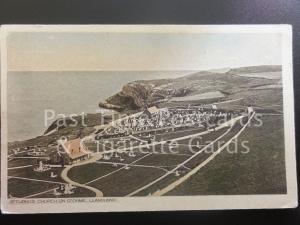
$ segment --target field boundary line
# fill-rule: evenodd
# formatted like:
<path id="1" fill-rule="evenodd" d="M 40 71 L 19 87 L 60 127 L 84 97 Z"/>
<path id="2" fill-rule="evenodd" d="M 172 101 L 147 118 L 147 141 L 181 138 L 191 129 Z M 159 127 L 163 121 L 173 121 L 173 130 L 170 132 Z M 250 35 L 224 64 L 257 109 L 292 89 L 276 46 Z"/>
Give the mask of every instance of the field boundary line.
<path id="1" fill-rule="evenodd" d="M 24 166 L 10 167 L 6 168 L 9 170 L 18 169 L 31 167 L 34 165 L 24 165 Z"/>
<path id="2" fill-rule="evenodd" d="M 219 153 L 221 153 L 224 148 L 226 147 L 243 132 L 247 126 L 249 124 L 255 113 L 253 113 L 251 117 L 250 117 L 248 121 L 237 134 L 228 141 L 221 147 L 215 152 L 210 156 L 203 162 L 193 169 L 188 173 L 182 177 L 177 180 L 166 187 L 154 193 L 153 192 L 153 196 L 159 196 L 163 195 L 172 190 L 179 185 L 185 181 L 200 170 L 203 167 L 216 157 Z"/>
<path id="3" fill-rule="evenodd" d="M 12 176 L 8 176 L 8 178 L 18 179 L 25 180 L 40 182 L 48 183 L 57 184 L 66 184 L 63 182 L 53 181 L 43 180 L 31 178 L 20 177 Z"/>
<path id="4" fill-rule="evenodd" d="M 114 165 L 112 164 L 122 165 L 126 167 L 126 166 L 130 167 L 128 166 L 135 167 L 139 167 L 150 168 L 163 170 L 167 172 L 168 172 L 168 170 L 160 167 L 161 166 L 142 165 L 144 164 L 133 164 L 127 163 L 129 164 L 124 163 L 120 163 L 116 162 L 117 163 L 111 162 L 99 162 L 99 161 L 95 163 L 99 164 L 103 164 Z"/>
<path id="5" fill-rule="evenodd" d="M 123 169 L 127 166 L 129 166 L 142 159 L 152 154 L 153 153 L 149 153 L 132 162 L 127 165 L 120 168 L 109 173 L 94 179 L 84 184 L 87 185 L 85 184 L 90 184 L 96 181 L 106 177 Z M 95 163 L 97 163 L 96 161 Z"/>
<path id="6" fill-rule="evenodd" d="M 53 191 L 58 188 L 51 188 L 53 189 L 49 189 L 45 191 L 40 192 L 26 196 L 22 197 L 23 198 L 30 198 L 40 195 Z"/>
<path id="7" fill-rule="evenodd" d="M 190 157 L 183 162 L 179 164 L 173 169 L 155 180 L 140 188 L 132 192 L 125 196 L 132 196 L 149 187 L 166 177 L 170 174 L 174 172 L 179 168 L 188 162 L 201 153 L 207 148 L 211 145 L 213 144 L 224 136 L 230 131 L 237 120 L 233 121 L 235 122 L 231 122 L 231 127 L 223 134 L 218 137 L 212 142 L 211 142 L 199 151 L 195 153 L 195 154 Z M 237 118 L 244 118 L 241 116 Z"/>

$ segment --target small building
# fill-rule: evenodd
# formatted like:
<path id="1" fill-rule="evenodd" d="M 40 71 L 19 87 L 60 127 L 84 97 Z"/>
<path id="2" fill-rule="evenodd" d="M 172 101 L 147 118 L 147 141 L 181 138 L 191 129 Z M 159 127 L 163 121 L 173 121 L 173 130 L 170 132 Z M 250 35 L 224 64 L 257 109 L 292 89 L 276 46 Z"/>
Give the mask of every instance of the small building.
<path id="1" fill-rule="evenodd" d="M 212 104 L 211 107 L 213 110 L 217 110 L 217 105 L 216 104 Z"/>
<path id="2" fill-rule="evenodd" d="M 154 107 L 147 108 L 144 112 L 146 115 L 151 116 L 158 113 L 159 111 L 159 110 L 156 106 L 152 106 Z"/>
<path id="3" fill-rule="evenodd" d="M 50 160 L 54 163 L 68 164 L 72 164 L 80 161 L 88 159 L 90 157 L 91 153 L 86 146 L 82 143 L 80 138 L 75 139 L 64 142 L 60 142 L 59 146 L 58 147 L 58 151 L 54 151 L 50 156 Z"/>
<path id="4" fill-rule="evenodd" d="M 253 107 L 247 107 L 247 112 L 248 114 L 252 114 L 254 111 Z"/>

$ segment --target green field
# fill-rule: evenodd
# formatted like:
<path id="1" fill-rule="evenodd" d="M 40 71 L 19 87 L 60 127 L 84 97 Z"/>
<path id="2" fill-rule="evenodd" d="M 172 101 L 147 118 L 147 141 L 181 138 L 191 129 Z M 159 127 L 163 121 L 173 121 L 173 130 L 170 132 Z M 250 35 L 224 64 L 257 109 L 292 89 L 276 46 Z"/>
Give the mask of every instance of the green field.
<path id="1" fill-rule="evenodd" d="M 49 190 L 49 189 L 58 187 L 58 184 L 49 183 L 43 182 L 37 182 L 35 181 L 11 178 L 11 179 L 8 180 L 8 194 L 10 194 L 14 197 L 25 197 L 29 195 L 35 194 L 41 192 Z"/>
<path id="2" fill-rule="evenodd" d="M 138 148 L 134 149 L 135 156 L 131 156 L 126 152 L 113 153 L 111 158 L 107 159 L 103 158 L 93 163 L 77 166 L 70 169 L 68 176 L 71 180 L 97 188 L 106 196 L 125 196 L 143 187 L 146 187 L 134 196 L 146 196 L 166 187 L 203 162 L 236 134 L 240 131 L 243 125 L 238 122 L 232 128 L 227 127 L 216 131 L 211 131 L 201 136 L 197 135 L 193 141 L 189 138 L 177 141 L 178 145 L 167 142 L 162 145 L 158 144 L 153 146 L 142 147 L 144 152 L 138 152 Z M 203 195 L 264 194 L 279 194 L 286 193 L 285 168 L 284 159 L 283 118 L 279 115 L 273 116 L 264 115 L 263 120 L 263 126 L 257 127 L 252 119 L 250 125 L 239 136 L 237 142 L 233 142 L 212 160 L 195 174 L 166 194 L 170 196 Z M 9 162 L 9 167 L 29 165 L 29 167 L 10 169 L 7 174 L 11 177 L 8 182 L 9 193 L 14 197 L 22 197 L 34 194 L 42 193 L 34 197 L 42 198 L 51 197 L 93 197 L 95 193 L 83 188 L 76 188 L 74 194 L 57 196 L 53 195 L 53 188 L 57 188 L 59 184 L 54 182 L 64 182 L 60 176 L 62 168 L 58 167 L 42 173 L 33 171 L 33 165 L 38 164 L 36 159 L 14 159 Z M 167 140 L 201 132 L 202 130 L 197 128 L 159 134 L 159 139 Z M 150 185 L 146 186 L 192 156 L 197 152 L 196 156 L 182 166 L 168 174 L 162 179 Z M 250 151 L 246 153 L 243 145 L 246 140 Z M 201 151 L 202 148 L 218 138 L 222 138 Z M 55 178 L 49 177 L 52 171 L 59 176 Z M 116 148 L 120 139 L 112 139 Z M 95 148 L 95 143 L 88 143 L 89 147 Z M 31 180 L 17 179 L 16 177 L 35 179 Z M 248 118 L 244 117 L 241 121 L 245 124 Z M 178 151 L 174 154 L 170 150 L 170 145 L 173 151 Z M 232 152 L 237 145 L 236 152 Z M 145 145 L 142 141 L 136 141 Z M 191 150 L 189 144 L 193 145 Z M 128 140 L 133 138 L 128 136 Z"/>
<path id="3" fill-rule="evenodd" d="M 8 170 L 8 176 L 19 177 L 34 179 L 59 182 L 64 182 L 60 176 L 60 174 L 62 170 L 62 168 L 50 168 L 52 169 L 44 172 L 37 172 L 33 170 L 33 167 L 27 167 L 25 168 Z M 52 172 L 58 176 L 54 178 L 52 178 L 50 177 L 51 173 Z"/>
<path id="4" fill-rule="evenodd" d="M 138 164 L 150 166 L 154 166 L 158 167 L 161 166 L 170 167 L 175 166 L 180 163 L 186 160 L 189 156 L 184 155 L 168 154 L 152 154 L 147 157 L 140 160 L 135 164 Z"/>
<path id="5" fill-rule="evenodd" d="M 37 160 L 28 158 L 18 158 L 20 159 L 16 159 L 10 160 L 8 162 L 8 168 L 17 167 L 30 165 L 34 165 L 37 164 Z"/>
<path id="6" fill-rule="evenodd" d="M 89 184 L 89 185 L 99 189 L 103 192 L 104 196 L 111 196 L 117 197 L 115 196 L 121 197 L 126 195 L 147 184 L 152 181 L 166 173 L 162 170 L 153 168 L 132 167 L 128 170 L 121 170 L 109 176 L 102 179 Z"/>
<path id="7" fill-rule="evenodd" d="M 95 163 L 90 163 L 92 164 L 88 164 L 75 167 L 71 168 L 69 172 L 68 173 L 68 177 L 72 180 L 83 184 L 97 178 L 107 174 L 119 168 L 115 168 L 111 166 L 113 165 Z"/>
<path id="8" fill-rule="evenodd" d="M 284 152 L 283 119 L 281 116 L 263 116 L 263 126 L 259 127 L 252 126 L 245 129 L 238 139 L 238 152 L 231 154 L 226 151 L 222 151 L 215 159 L 186 181 L 168 193 L 166 194 L 171 196 L 178 195 L 225 195 L 248 194 L 282 194 L 286 193 L 286 185 Z M 249 141 L 248 145 L 250 149 L 249 153 L 242 153 L 241 141 Z M 233 152 L 233 143 L 230 148 Z"/>

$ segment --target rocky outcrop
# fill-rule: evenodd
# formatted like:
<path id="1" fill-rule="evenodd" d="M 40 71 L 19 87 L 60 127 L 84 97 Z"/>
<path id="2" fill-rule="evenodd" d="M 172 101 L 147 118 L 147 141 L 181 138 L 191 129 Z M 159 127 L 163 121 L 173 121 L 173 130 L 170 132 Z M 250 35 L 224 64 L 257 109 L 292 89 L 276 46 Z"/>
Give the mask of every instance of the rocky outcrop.
<path id="1" fill-rule="evenodd" d="M 100 102 L 99 105 L 101 107 L 115 110 L 120 111 L 128 109 L 139 109 L 148 107 L 148 106 L 158 97 L 154 95 L 154 88 L 155 86 L 146 82 L 141 81 L 137 81 L 125 85 L 123 86 L 122 91 L 110 97 L 104 102 Z M 157 98 L 164 98 L 165 96 L 166 95 L 161 95 L 163 96 Z"/>

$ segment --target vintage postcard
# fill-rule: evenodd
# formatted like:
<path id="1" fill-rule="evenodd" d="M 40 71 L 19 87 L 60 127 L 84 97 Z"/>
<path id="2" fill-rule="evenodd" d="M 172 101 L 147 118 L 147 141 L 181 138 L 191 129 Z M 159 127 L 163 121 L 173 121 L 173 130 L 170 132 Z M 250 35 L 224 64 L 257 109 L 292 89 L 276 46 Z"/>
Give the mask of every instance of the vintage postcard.
<path id="1" fill-rule="evenodd" d="M 4 213 L 44 213 L 79 212 L 136 211 L 226 209 L 271 208 L 289 208 L 297 206 L 297 191 L 294 122 L 293 76 L 292 67 L 292 28 L 288 25 L 216 25 L 212 26 L 188 25 L 87 25 L 83 26 L 41 25 L 1 26 L 1 208 Z"/>

